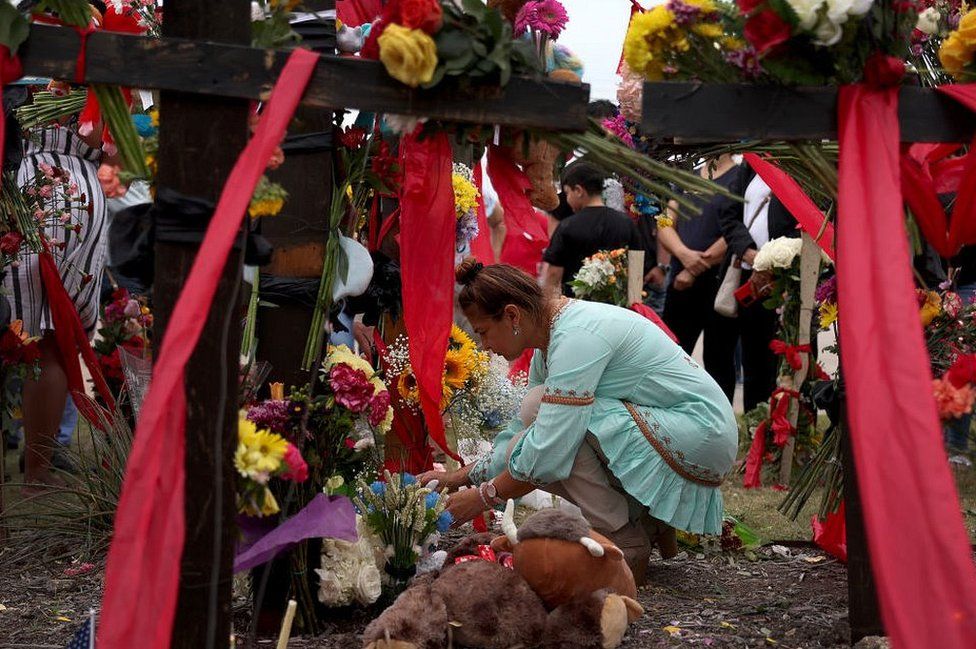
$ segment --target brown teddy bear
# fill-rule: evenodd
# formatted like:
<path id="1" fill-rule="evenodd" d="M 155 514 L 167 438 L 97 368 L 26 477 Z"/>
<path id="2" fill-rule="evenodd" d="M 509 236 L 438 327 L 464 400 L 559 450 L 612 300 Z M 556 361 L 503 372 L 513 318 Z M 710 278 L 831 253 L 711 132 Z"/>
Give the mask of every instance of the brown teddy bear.
<path id="1" fill-rule="evenodd" d="M 441 572 L 419 576 L 404 593 L 363 632 L 364 649 L 440 649 L 450 645 L 475 649 L 506 649 L 517 645 L 526 649 L 613 649 L 619 645 L 629 624 L 644 612 L 635 600 L 636 586 L 620 550 L 605 538 L 595 533 L 580 516 L 553 509 L 535 513 L 517 531 L 511 520 L 514 502 L 508 501 L 504 526 L 506 536 L 493 539 L 484 534 L 467 537 L 450 551 Z M 504 556 L 511 548 L 513 569 L 482 557 Z"/>

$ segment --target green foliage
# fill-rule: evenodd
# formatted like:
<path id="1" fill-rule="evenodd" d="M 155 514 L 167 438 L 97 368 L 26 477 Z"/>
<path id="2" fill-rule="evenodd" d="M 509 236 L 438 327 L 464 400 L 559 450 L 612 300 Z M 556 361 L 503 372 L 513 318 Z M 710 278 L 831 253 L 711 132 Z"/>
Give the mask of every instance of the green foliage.
<path id="1" fill-rule="evenodd" d="M 538 58 L 528 41 L 514 39 L 511 26 L 501 15 L 497 9 L 489 8 L 479 0 L 463 0 L 460 8 L 452 2 L 443 3 L 444 19 L 443 28 L 433 36 L 437 47 L 438 63 L 431 81 L 423 87 L 429 88 L 435 86 L 447 77 L 461 77 L 474 83 L 506 85 L 513 74 L 524 74 L 539 72 Z"/>
<path id="2" fill-rule="evenodd" d="M 7 2 L 2 2 L 0 5 L 0 44 L 8 47 L 12 54 L 16 54 L 19 47 L 27 38 L 29 33 L 29 24 L 25 16 L 18 11 L 15 7 Z"/>
<path id="3" fill-rule="evenodd" d="M 286 2 L 269 3 L 264 0 L 259 0 L 259 5 L 265 15 L 264 20 L 251 21 L 252 37 L 252 46 L 260 48 L 277 48 L 296 45 L 301 39 L 299 35 L 292 30 L 289 20 L 291 15 Z"/>

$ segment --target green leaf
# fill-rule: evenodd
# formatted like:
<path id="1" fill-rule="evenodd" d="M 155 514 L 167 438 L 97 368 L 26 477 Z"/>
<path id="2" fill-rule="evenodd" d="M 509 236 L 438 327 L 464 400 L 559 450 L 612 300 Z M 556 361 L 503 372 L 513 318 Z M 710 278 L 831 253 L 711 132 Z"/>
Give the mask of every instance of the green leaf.
<path id="1" fill-rule="evenodd" d="M 487 13 L 490 13 L 485 3 L 480 0 L 462 0 L 461 5 L 465 12 L 474 16 L 481 18 Z"/>
<path id="2" fill-rule="evenodd" d="M 2 2 L 0 5 L 0 43 L 8 47 L 13 55 L 15 54 L 20 45 L 26 40 L 29 34 L 29 24 L 26 18 L 12 5 L 7 2 Z"/>
<path id="3" fill-rule="evenodd" d="M 438 36 L 437 41 L 438 58 L 442 61 L 454 59 L 473 52 L 471 43 L 465 34 L 459 31 L 451 31 L 449 32 L 443 32 Z"/>

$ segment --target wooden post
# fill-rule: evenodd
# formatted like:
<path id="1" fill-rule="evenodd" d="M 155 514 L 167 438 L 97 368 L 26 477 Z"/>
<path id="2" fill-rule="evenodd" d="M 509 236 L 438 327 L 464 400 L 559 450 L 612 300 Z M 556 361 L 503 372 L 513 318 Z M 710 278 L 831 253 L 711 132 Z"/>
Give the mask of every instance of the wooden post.
<path id="1" fill-rule="evenodd" d="M 186 484 L 185 507 L 186 532 L 172 642 L 174 648 L 228 647 L 233 553 L 236 540 L 233 455 L 236 443 L 240 331 L 239 293 L 241 278 L 241 254 L 233 251 L 220 280 L 211 311 L 198 316 L 207 320 L 201 340 L 186 369 Z M 161 119 L 158 184 L 186 195 L 216 202 L 234 162 L 247 141 L 247 101 L 163 91 L 160 104 Z M 247 2 L 209 3 L 196 0 L 167 0 L 164 35 L 248 44 L 250 37 L 250 10 Z M 157 242 L 154 299 L 157 331 L 165 338 L 168 319 L 198 251 L 198 245 Z"/>
<path id="2" fill-rule="evenodd" d="M 627 306 L 643 302 L 642 295 L 643 290 L 644 264 L 645 251 L 641 250 L 630 250 L 628 253 L 628 273 L 627 296 Z"/>
<path id="3" fill-rule="evenodd" d="M 815 306 L 815 294 L 820 267 L 821 252 L 819 247 L 812 237 L 804 232 L 802 236 L 803 245 L 801 250 L 800 273 L 800 302 L 797 345 L 811 344 L 811 328 L 813 313 Z M 790 483 L 796 437 L 791 435 L 782 451 L 779 478 L 778 483 L 787 487 Z M 800 389 L 810 371 L 811 354 L 804 354 L 801 368 L 795 371 L 793 377 L 793 389 Z M 793 400 L 788 415 L 790 422 L 795 428 L 799 417 L 799 401 Z"/>

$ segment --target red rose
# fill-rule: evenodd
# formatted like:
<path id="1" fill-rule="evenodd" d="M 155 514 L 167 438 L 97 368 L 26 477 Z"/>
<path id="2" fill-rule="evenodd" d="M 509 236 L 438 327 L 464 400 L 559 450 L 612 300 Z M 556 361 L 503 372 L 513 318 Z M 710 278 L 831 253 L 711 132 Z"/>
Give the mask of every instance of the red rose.
<path id="1" fill-rule="evenodd" d="M 364 142 L 366 135 L 366 130 L 360 127 L 351 127 L 340 133 L 339 138 L 341 144 L 348 149 L 358 149 Z"/>
<path id="2" fill-rule="evenodd" d="M 433 34 L 441 29 L 443 22 L 443 13 L 439 0 L 401 0 L 398 23 L 413 29 L 420 29 L 429 34 Z"/>
<path id="3" fill-rule="evenodd" d="M 0 237 L 0 252 L 1 252 L 7 255 L 12 255 L 16 254 L 20 247 L 24 237 L 18 232 L 11 231 Z"/>
<path id="4" fill-rule="evenodd" d="M 763 54 L 788 40 L 791 34 L 790 25 L 781 18 L 777 13 L 770 9 L 766 9 L 751 17 L 746 22 L 744 32 L 745 37 L 753 46 L 759 54 Z"/>

